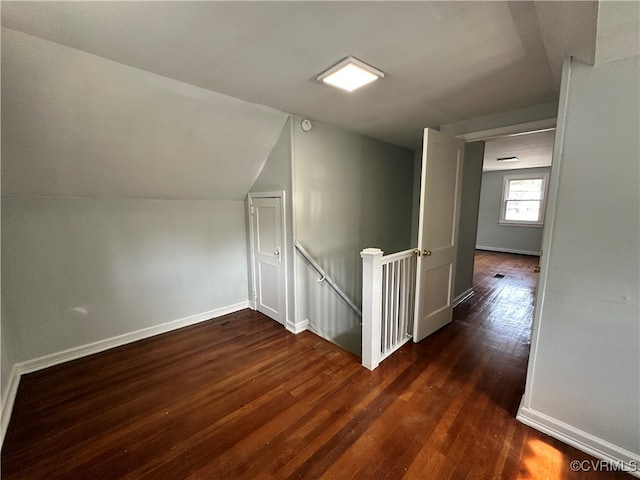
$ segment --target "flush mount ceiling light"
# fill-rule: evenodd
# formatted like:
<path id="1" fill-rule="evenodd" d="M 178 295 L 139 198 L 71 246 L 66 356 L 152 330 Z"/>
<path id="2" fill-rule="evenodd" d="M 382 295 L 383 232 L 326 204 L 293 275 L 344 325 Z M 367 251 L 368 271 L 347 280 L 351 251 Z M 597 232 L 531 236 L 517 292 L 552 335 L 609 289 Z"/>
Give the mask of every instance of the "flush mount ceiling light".
<path id="1" fill-rule="evenodd" d="M 383 72 L 353 57 L 348 57 L 343 60 L 318 76 L 317 80 L 349 92 L 353 91 L 380 78 L 385 77 Z"/>
<path id="2" fill-rule="evenodd" d="M 515 162 L 519 161 L 519 158 L 514 156 L 510 157 L 505 157 L 497 158 L 496 160 L 499 162 Z"/>

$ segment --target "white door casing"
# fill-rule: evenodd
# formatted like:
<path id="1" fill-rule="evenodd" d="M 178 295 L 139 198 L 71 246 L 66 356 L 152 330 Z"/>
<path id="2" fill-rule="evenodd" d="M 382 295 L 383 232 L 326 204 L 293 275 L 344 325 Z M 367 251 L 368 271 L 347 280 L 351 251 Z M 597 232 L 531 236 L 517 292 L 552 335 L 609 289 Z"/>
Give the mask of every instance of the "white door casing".
<path id="1" fill-rule="evenodd" d="M 418 245 L 418 264 L 416 278 L 416 294 L 415 319 L 413 336 L 414 342 L 418 342 L 452 321 L 455 280 L 455 267 L 457 252 L 464 149 L 464 141 L 431 129 L 425 129 L 423 146 Z"/>
<path id="2" fill-rule="evenodd" d="M 282 197 L 264 197 L 253 194 L 249 197 L 251 213 L 251 236 L 254 301 L 255 309 L 284 325 L 286 320 L 285 309 L 286 302 L 285 281 L 285 266 L 283 242 L 284 237 L 283 211 L 282 206 L 283 201 Z"/>

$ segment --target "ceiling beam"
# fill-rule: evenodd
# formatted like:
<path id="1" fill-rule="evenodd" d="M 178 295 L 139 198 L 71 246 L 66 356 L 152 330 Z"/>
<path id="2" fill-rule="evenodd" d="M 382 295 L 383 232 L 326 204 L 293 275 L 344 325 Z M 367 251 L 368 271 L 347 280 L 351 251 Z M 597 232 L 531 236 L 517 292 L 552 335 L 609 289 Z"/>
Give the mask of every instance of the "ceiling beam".
<path id="1" fill-rule="evenodd" d="M 469 141 L 482 140 L 494 137 L 518 134 L 555 128 L 558 105 L 556 101 L 548 103 L 488 116 L 478 117 L 471 119 L 443 125 L 440 126 L 440 131 Z"/>

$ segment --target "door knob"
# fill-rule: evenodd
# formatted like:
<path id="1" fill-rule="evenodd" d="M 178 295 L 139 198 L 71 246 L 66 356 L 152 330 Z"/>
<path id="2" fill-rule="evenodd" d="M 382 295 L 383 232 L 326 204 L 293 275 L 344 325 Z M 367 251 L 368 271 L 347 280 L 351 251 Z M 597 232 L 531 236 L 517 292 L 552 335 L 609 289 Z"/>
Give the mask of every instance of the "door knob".
<path id="1" fill-rule="evenodd" d="M 280 256 L 280 251 L 281 250 L 277 249 L 274 251 L 274 255 L 276 256 Z"/>
<path id="2" fill-rule="evenodd" d="M 417 256 L 421 256 L 422 253 L 420 249 L 415 249 L 414 252 Z"/>
<path id="3" fill-rule="evenodd" d="M 432 254 L 433 253 L 429 250 L 424 249 L 423 252 L 422 252 L 424 256 L 431 256 Z"/>

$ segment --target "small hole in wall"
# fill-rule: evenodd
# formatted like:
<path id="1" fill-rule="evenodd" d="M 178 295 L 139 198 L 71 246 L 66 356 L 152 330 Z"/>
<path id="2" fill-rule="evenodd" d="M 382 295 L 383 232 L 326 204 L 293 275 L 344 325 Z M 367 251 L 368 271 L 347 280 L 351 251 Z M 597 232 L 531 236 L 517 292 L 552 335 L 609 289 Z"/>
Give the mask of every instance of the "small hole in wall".
<path id="1" fill-rule="evenodd" d="M 495 273 L 494 278 L 503 278 L 506 276 L 503 274 L 498 274 L 500 273 L 496 274 Z"/>

